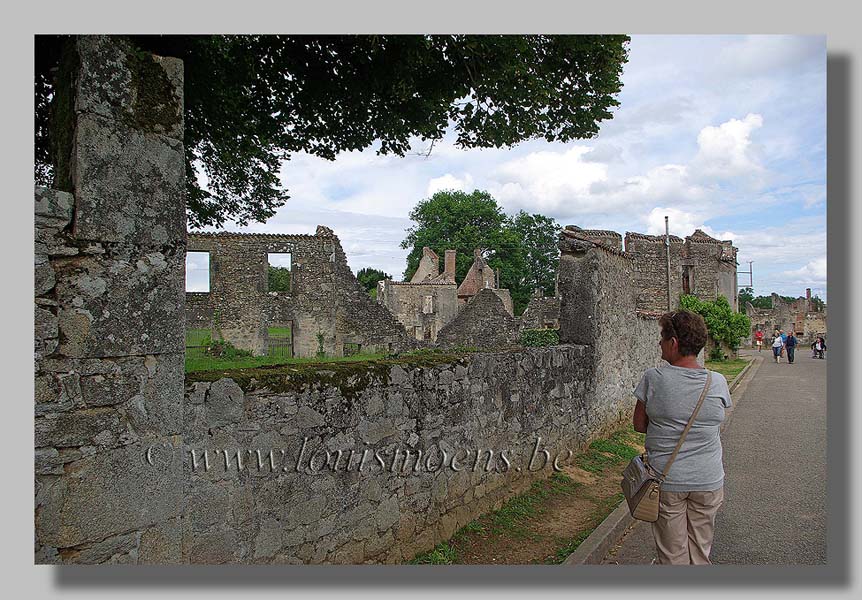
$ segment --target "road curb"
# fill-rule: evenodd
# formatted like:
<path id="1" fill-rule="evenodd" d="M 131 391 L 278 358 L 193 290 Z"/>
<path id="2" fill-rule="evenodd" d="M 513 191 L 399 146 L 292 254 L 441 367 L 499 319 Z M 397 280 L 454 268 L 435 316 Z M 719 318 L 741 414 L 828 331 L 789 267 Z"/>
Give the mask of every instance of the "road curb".
<path id="1" fill-rule="evenodd" d="M 635 520 L 630 516 L 627 504 L 624 500 L 578 547 L 562 564 L 567 566 L 589 564 L 599 564 L 610 549 L 619 539 L 625 531 Z"/>
<path id="2" fill-rule="evenodd" d="M 627 503 L 624 499 L 614 511 L 599 524 L 593 531 L 561 565 L 565 566 L 586 565 L 599 565 L 609 551 L 620 539 L 625 531 L 637 521 L 630 514 Z M 759 357 L 753 357 L 734 379 L 729 386 L 731 394 L 742 384 L 745 377 L 757 363 L 758 367 L 763 359 Z M 720 428 L 723 430 L 729 420 L 730 414 Z"/>

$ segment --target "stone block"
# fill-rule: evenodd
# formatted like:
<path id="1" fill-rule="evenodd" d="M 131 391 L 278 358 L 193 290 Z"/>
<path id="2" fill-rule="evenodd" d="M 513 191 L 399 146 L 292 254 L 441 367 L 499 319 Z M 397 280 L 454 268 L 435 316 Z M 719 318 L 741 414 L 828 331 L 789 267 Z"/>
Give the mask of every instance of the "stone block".
<path id="1" fill-rule="evenodd" d="M 73 233 L 79 240 L 136 244 L 155 248 L 184 241 L 186 233 L 185 190 L 185 166 L 182 142 L 157 135 L 142 133 L 121 123 L 90 114 L 82 114 L 78 118 L 72 175 L 76 201 Z"/>
<path id="2" fill-rule="evenodd" d="M 66 476 L 52 481 L 46 481 L 37 489 L 36 524 L 36 538 L 38 543 L 59 548 L 67 548 L 98 541 L 133 530 L 141 530 L 179 516 L 184 508 L 182 466 L 180 461 L 163 461 L 151 466 L 145 462 L 145 446 L 135 445 L 103 452 L 78 460 L 66 467 Z"/>
<path id="3" fill-rule="evenodd" d="M 128 41 L 116 36 L 95 36 L 79 36 L 77 40 L 79 67 L 75 107 L 78 112 L 89 113 L 129 123 L 143 130 L 163 134 L 177 140 L 183 140 L 183 65 L 180 59 L 156 56 L 137 51 Z"/>
<path id="4" fill-rule="evenodd" d="M 40 186 L 35 186 L 35 205 L 34 210 L 35 216 L 49 219 L 52 226 L 60 229 L 71 221 L 74 205 L 74 196 L 68 192 L 64 192 Z"/>
<path id="5" fill-rule="evenodd" d="M 241 551 L 235 531 L 231 529 L 222 529 L 195 535 L 188 543 L 188 549 L 185 557 L 193 564 L 221 564 L 237 562 Z"/>
<path id="6" fill-rule="evenodd" d="M 146 530 L 141 534 L 138 552 L 138 561 L 142 564 L 178 564 L 182 562 L 182 528 L 180 519 L 172 519 L 156 525 Z"/>
<path id="7" fill-rule="evenodd" d="M 207 424 L 212 428 L 235 424 L 242 418 L 243 412 L 244 394 L 242 390 L 234 380 L 227 378 L 223 378 L 213 383 L 210 387 L 204 404 Z"/>
<path id="8" fill-rule="evenodd" d="M 62 334 L 60 351 L 64 356 L 88 358 L 183 352 L 185 343 L 184 320 L 184 257 L 180 249 L 168 253 L 154 252 L 150 253 L 130 252 L 113 256 L 82 256 L 58 261 L 56 270 L 59 330 Z"/>
<path id="9" fill-rule="evenodd" d="M 54 271 L 46 255 L 36 255 L 36 263 L 34 266 L 34 296 L 40 296 L 46 294 L 52 290 L 56 282 Z"/>
<path id="10" fill-rule="evenodd" d="M 115 411 L 102 408 L 60 413 L 37 417 L 35 421 L 35 447 L 39 448 L 48 447 L 76 447 L 88 445 L 103 446 L 113 446 L 117 444 L 121 434 L 125 432 L 125 427 Z"/>
<path id="11" fill-rule="evenodd" d="M 113 563 L 137 563 L 138 549 L 140 541 L 140 534 L 136 532 L 114 536 L 88 546 L 65 551 L 61 555 L 64 563 L 94 564 Z"/>

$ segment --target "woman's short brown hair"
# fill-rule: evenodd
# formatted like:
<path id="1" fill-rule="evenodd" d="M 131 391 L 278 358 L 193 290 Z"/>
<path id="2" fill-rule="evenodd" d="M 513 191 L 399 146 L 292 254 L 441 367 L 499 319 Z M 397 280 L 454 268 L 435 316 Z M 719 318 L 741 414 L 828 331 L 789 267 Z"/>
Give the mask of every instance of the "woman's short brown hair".
<path id="1" fill-rule="evenodd" d="M 697 355 L 707 342 L 707 329 L 705 321 L 701 315 L 687 310 L 681 310 L 663 314 L 659 321 L 662 338 L 668 340 L 674 337 L 678 339 L 679 351 L 682 355 Z"/>

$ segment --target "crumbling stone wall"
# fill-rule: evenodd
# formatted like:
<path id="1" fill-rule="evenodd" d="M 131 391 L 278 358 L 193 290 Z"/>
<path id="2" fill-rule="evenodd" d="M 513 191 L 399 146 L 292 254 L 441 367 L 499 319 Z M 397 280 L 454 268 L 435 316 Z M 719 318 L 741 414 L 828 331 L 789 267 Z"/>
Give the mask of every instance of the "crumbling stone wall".
<path id="1" fill-rule="evenodd" d="M 637 307 L 640 311 L 667 311 L 667 262 L 664 236 L 654 236 L 630 232 L 625 233 L 625 254 L 632 259 L 634 285 L 639 291 L 637 298 Z M 671 302 L 673 309 L 678 306 L 680 295 L 691 292 L 691 284 L 684 283 L 684 278 L 691 283 L 690 270 L 693 266 L 684 256 L 684 240 L 676 236 L 670 236 L 670 272 Z"/>
<path id="2" fill-rule="evenodd" d="M 586 383 L 589 404 L 602 398 L 622 415 L 630 415 L 633 408 L 632 391 L 646 369 L 657 365 L 660 360 L 659 339 L 660 333 L 655 314 L 644 314 L 638 311 L 638 276 L 631 258 L 623 253 L 582 238 L 575 232 L 565 230 L 560 237 L 559 287 L 561 292 L 560 317 L 560 342 L 587 346 L 587 358 L 591 361 L 590 378 Z"/>
<path id="3" fill-rule="evenodd" d="M 509 290 L 497 288 L 499 284 L 496 274 L 483 258 L 479 249 L 474 249 L 474 261 L 457 290 L 458 299 L 462 306 L 466 305 L 469 301 L 483 289 L 493 289 L 504 305 L 509 315 L 514 316 L 513 304 Z"/>
<path id="4" fill-rule="evenodd" d="M 182 63 L 176 59 L 141 56 L 119 38 L 83 36 L 70 43 L 56 89 L 55 108 L 60 122 L 58 180 L 65 190 L 35 188 L 35 559 L 37 563 L 168 562 L 181 560 L 180 520 L 184 507 L 182 464 L 147 466 L 140 459 L 151 444 L 178 447 L 183 429 L 183 293 L 185 241 Z M 165 91 L 157 100 L 149 96 L 153 88 Z"/>
<path id="5" fill-rule="evenodd" d="M 441 347 L 454 347 L 459 346 L 490 350 L 508 347 L 519 344 L 519 320 L 513 317 L 497 293 L 498 290 L 482 289 L 465 305 L 454 319 L 440 331 L 437 337 L 437 345 Z"/>
<path id="6" fill-rule="evenodd" d="M 521 322 L 522 328 L 531 329 L 548 328 L 555 329 L 559 329 L 560 307 L 560 297 L 544 297 L 539 289 L 531 298 L 521 317 Z"/>
<path id="7" fill-rule="evenodd" d="M 329 356 L 342 356 L 346 344 L 358 344 L 361 351 L 381 352 L 400 351 L 416 347 L 403 328 L 387 310 L 372 300 L 351 271 L 337 236 L 328 228 L 319 227 L 316 235 L 247 234 L 231 233 L 189 233 L 189 251 L 209 252 L 211 276 L 206 312 L 201 309 L 200 292 L 188 293 L 187 298 L 195 299 L 191 305 L 195 315 L 203 313 L 213 315 L 213 334 L 256 354 L 265 354 L 268 326 L 292 324 L 294 356 L 315 356 L 321 348 Z M 291 257 L 291 291 L 268 291 L 267 253 L 289 253 Z"/>
<path id="8" fill-rule="evenodd" d="M 430 343 L 436 341 L 438 334 L 458 313 L 460 307 L 456 293 L 456 283 L 437 283 L 429 281 L 418 283 L 383 280 L 378 283 L 377 301 L 389 310 L 410 335 L 421 341 Z"/>
<path id="9" fill-rule="evenodd" d="M 800 297 L 792 302 L 786 302 L 778 294 L 772 293 L 772 309 L 754 308 L 749 301 L 746 306 L 746 313 L 750 318 L 752 326 L 749 343 L 753 344 L 754 333 L 758 328 L 765 333 L 764 339 L 768 339 L 777 328 L 787 333 L 794 330 L 801 343 L 812 343 L 817 336 L 825 336 L 827 332 L 827 311 L 814 311 L 809 297 Z"/>
<path id="10" fill-rule="evenodd" d="M 187 559 L 193 562 L 331 563 L 396 562 L 408 560 L 448 538 L 458 529 L 551 472 L 550 461 L 541 469 L 545 450 L 562 461 L 599 430 L 620 418 L 612 398 L 589 395 L 594 404 L 587 404 L 585 349 L 577 345 L 477 354 L 438 364 L 393 363 L 376 367 L 333 365 L 315 374 L 269 372 L 255 382 L 248 378 L 188 382 L 186 412 L 188 449 L 196 449 L 200 466 L 190 474 Z M 245 470 L 236 467 L 234 450 L 262 450 L 263 468 L 259 468 L 255 452 L 245 454 Z M 203 449 L 209 449 L 211 471 L 203 470 Z M 276 449 L 274 470 L 268 461 L 269 450 Z M 228 452 L 231 468 L 226 471 L 222 449 Z M 384 467 L 373 458 L 379 451 Z M 540 447 L 530 469 L 537 441 Z M 486 471 L 489 449 L 494 454 Z M 445 450 L 446 466 L 439 468 Z"/>

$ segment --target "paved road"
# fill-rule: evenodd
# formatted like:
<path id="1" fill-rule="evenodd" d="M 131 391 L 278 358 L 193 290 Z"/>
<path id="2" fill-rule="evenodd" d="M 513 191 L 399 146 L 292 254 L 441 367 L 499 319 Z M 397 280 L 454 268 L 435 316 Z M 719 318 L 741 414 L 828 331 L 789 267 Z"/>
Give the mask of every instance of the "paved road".
<path id="1" fill-rule="evenodd" d="M 725 504 L 717 515 L 715 540 L 711 558 L 715 564 L 775 565 L 780 564 L 826 564 L 827 469 L 826 464 L 826 360 L 812 360 L 810 351 L 800 350 L 793 365 L 787 364 L 786 359 L 776 365 L 765 350 L 760 354 L 764 359 L 746 386 L 736 391 L 735 405 L 722 435 L 725 467 Z M 650 525 L 638 522 L 607 555 L 601 564 L 649 564 L 655 555 Z"/>

